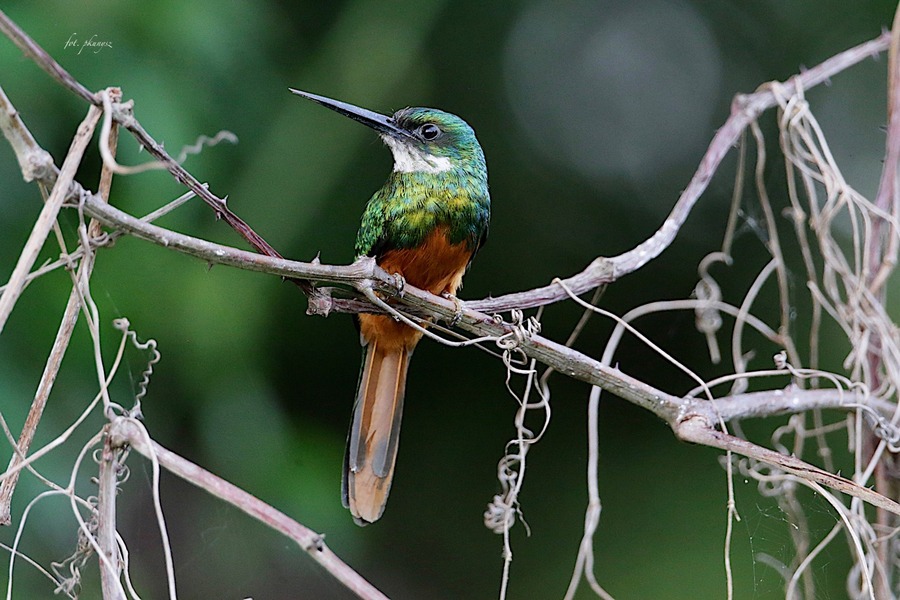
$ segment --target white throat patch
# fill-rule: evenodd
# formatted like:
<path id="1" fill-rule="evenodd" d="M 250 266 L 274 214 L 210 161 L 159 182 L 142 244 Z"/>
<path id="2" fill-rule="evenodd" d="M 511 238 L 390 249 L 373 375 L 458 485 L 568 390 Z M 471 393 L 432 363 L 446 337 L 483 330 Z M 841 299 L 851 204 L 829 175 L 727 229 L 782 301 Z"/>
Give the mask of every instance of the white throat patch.
<path id="1" fill-rule="evenodd" d="M 394 160 L 394 171 L 410 173 L 416 172 L 437 173 L 446 172 L 452 168 L 451 158 L 437 156 L 420 150 L 408 144 L 403 143 L 388 135 L 382 135 L 383 140 L 392 152 Z"/>

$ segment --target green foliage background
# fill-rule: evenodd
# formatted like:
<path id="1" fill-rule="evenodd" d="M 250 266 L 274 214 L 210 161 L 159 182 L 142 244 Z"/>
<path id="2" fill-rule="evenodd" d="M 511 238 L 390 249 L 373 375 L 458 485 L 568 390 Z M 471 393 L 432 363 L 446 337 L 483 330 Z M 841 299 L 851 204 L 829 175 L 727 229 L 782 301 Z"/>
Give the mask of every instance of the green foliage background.
<path id="1" fill-rule="evenodd" d="M 622 253 L 653 233 L 687 182 L 715 129 L 727 116 L 732 95 L 789 75 L 878 34 L 892 20 L 892 2 L 661 0 L 644 4 L 673 25 L 624 28 L 630 3 L 620 0 L 551 3 L 415 0 L 319 2 L 5 1 L 2 8 L 89 89 L 120 85 L 145 128 L 172 151 L 223 128 L 238 134 L 240 144 L 207 149 L 185 165 L 287 257 L 349 263 L 361 208 L 392 166 L 389 153 L 368 130 L 286 92 L 290 85 L 386 112 L 409 105 L 435 106 L 459 114 L 474 126 L 487 153 L 494 206 L 490 240 L 467 278 L 463 299 L 526 289 L 578 271 L 594 256 Z M 145 422 L 156 440 L 230 480 L 325 535 L 332 549 L 393 598 L 490 598 L 498 592 L 502 539 L 483 528 L 481 514 L 496 490 L 496 463 L 513 431 L 514 402 L 505 391 L 503 365 L 482 352 L 421 344 L 410 373 L 398 472 L 386 516 L 376 525 L 358 529 L 340 504 L 340 467 L 360 355 L 349 316 L 306 317 L 304 297 L 275 278 L 207 265 L 140 241 L 125 238 L 99 255 L 92 286 L 101 309 L 108 360 L 118 339 L 110 322 L 125 315 L 142 338 L 156 338 L 162 355 L 144 405 Z M 601 411 L 601 476 L 603 515 L 596 542 L 598 579 L 619 598 L 723 598 L 726 478 L 715 451 L 679 444 L 661 422 L 610 395 Z M 346 598 L 350 596 L 287 541 L 171 476 L 163 476 L 162 488 L 182 598 Z M 531 451 L 522 501 L 531 536 L 514 529 L 511 598 L 561 598 L 569 579 L 581 534 L 586 497 L 584 479 L 586 386 L 558 377 L 553 383 L 553 420 L 545 439 Z M 850 181 L 866 194 L 876 188 L 883 142 L 883 60 L 866 63 L 809 94 Z M 0 408 L 15 430 L 21 425 L 66 302 L 71 280 L 59 271 L 30 285 L 0 340 Z M 731 192 L 731 156 L 670 252 L 609 288 L 601 304 L 620 314 L 646 301 L 689 296 L 700 257 L 719 247 Z M 87 106 L 51 81 L 6 40 L 0 40 L 0 82 L 41 144 L 60 162 Z M 791 526 L 773 503 L 738 478 L 738 522 L 732 551 L 739 599 L 781 597 L 781 576 L 754 557 L 761 552 L 789 561 Z M 162 557 L 148 497 L 149 465 L 136 455 L 120 501 L 121 530 L 130 547 L 134 580 L 146 599 L 165 597 Z M 10 272 L 41 205 L 36 187 L 23 183 L 11 150 L 0 142 L 0 280 Z M 80 323 L 36 443 L 55 438 L 94 395 L 96 384 L 88 338 Z M 66 501 L 51 498 L 34 508 L 20 549 L 45 564 L 66 557 L 75 546 L 75 527 Z M 133 214 L 144 214 L 183 192 L 165 173 L 115 178 L 112 202 Z M 644 320 L 643 331 L 690 365 L 706 365 L 705 344 L 687 313 Z M 632 341 L 616 356 L 622 370 L 677 394 L 692 384 Z M 736 301 L 765 260 L 751 210 L 738 240 L 739 265 L 723 274 Z M 199 202 L 193 202 L 161 223 L 178 231 L 238 246 L 242 243 Z M 849 557 L 837 544 L 813 566 L 822 597 L 842 597 Z M 48 475 L 65 482 L 75 451 L 101 424 L 96 418 L 66 449 L 40 464 Z M 13 598 L 51 597 L 47 581 L 20 561 Z M 544 315 L 544 334 L 563 341 L 580 313 L 572 306 L 557 306 Z M 126 405 L 146 358 L 132 351 L 114 390 Z M 826 533 L 836 519 L 825 503 L 807 496 L 813 534 Z M 597 318 L 578 347 L 599 357 L 610 326 Z M 570 131 L 607 123 L 577 147 L 585 168 L 564 153 Z M 659 162 L 616 169 L 616 159 L 636 146 Z M 568 57 L 585 75 L 547 73 L 547 56 Z M 40 486 L 24 477 L 13 508 L 16 520 Z M 94 188 L 100 164 L 92 148 L 78 179 Z M 72 36 L 111 42 L 97 53 L 64 46 Z M 559 29 L 566 22 L 606 31 L 604 50 L 585 50 L 601 33 Z M 709 73 L 682 68 L 700 40 Z M 119 156 L 126 165 L 147 159 L 124 135 Z M 87 571 L 84 598 L 98 597 L 95 570 Z M 674 144 L 663 135 L 679 123 L 691 123 Z M 623 89 L 630 84 L 625 108 L 605 101 Z M 754 365 L 763 367 L 776 350 L 762 345 Z M 780 421 L 750 427 L 763 440 Z M 678 95 L 672 85 L 690 76 L 698 78 Z M 624 69 L 598 84 L 592 72 Z M 79 490 L 91 494 L 88 467 Z M 639 66 L 655 76 L 629 78 Z M 634 131 L 652 134 L 636 145 Z M 651 110 L 661 98 L 669 112 Z M 42 259 L 58 255 L 48 243 Z"/>

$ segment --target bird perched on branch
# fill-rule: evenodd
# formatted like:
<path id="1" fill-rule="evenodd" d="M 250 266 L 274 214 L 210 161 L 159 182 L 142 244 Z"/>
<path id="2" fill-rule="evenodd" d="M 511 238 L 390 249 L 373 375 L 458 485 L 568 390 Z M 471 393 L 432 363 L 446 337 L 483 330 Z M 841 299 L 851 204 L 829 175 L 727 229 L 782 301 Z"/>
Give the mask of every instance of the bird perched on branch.
<path id="1" fill-rule="evenodd" d="M 456 115 L 429 108 L 404 108 L 389 117 L 339 101 L 292 89 L 295 93 L 375 129 L 393 154 L 394 168 L 384 185 L 372 197 L 365 208 L 356 242 L 356 256 L 372 256 L 383 269 L 418 288 L 453 299 L 474 256 L 486 240 L 491 212 L 484 155 L 471 127 Z M 342 491 L 344 505 L 349 508 L 356 522 L 362 525 L 376 521 L 383 513 L 393 478 L 409 360 L 423 333 L 386 315 L 359 314 L 358 319 L 363 358 L 345 458 Z"/>

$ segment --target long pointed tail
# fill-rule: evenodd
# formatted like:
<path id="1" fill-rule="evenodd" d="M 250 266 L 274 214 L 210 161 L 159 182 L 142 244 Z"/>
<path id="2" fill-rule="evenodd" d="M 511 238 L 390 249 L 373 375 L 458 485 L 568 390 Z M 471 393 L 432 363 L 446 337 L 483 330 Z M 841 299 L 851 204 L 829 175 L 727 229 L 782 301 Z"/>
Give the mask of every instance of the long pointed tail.
<path id="1" fill-rule="evenodd" d="M 364 356 L 346 454 L 342 489 L 344 506 L 349 508 L 357 523 L 362 525 L 376 521 L 381 517 L 390 491 L 397 451 L 407 371 L 412 349 L 403 346 L 380 344 L 377 337 L 364 346 Z"/>

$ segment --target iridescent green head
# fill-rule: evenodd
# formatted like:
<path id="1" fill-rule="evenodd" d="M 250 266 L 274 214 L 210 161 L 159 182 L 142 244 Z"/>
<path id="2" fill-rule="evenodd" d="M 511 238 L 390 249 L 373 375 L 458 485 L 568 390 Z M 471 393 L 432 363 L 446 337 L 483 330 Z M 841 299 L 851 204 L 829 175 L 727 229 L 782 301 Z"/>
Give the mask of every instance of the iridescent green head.
<path id="1" fill-rule="evenodd" d="M 465 121 L 455 115 L 440 110 L 428 108 L 405 108 L 395 113 L 391 118 L 401 132 L 401 135 L 382 134 L 382 138 L 392 151 L 395 162 L 393 170 L 403 172 L 431 172 L 436 173 L 458 168 L 468 171 L 473 170 L 485 171 L 484 155 L 472 129 Z"/>
<path id="2" fill-rule="evenodd" d="M 459 117 L 437 109 L 412 107 L 400 110 L 390 117 L 336 100 L 297 90 L 291 89 L 293 93 L 305 97 L 370 127 L 377 131 L 393 153 L 395 172 L 436 174 L 455 171 L 463 171 L 469 176 L 486 181 L 487 176 L 484 155 L 471 127 Z"/>

